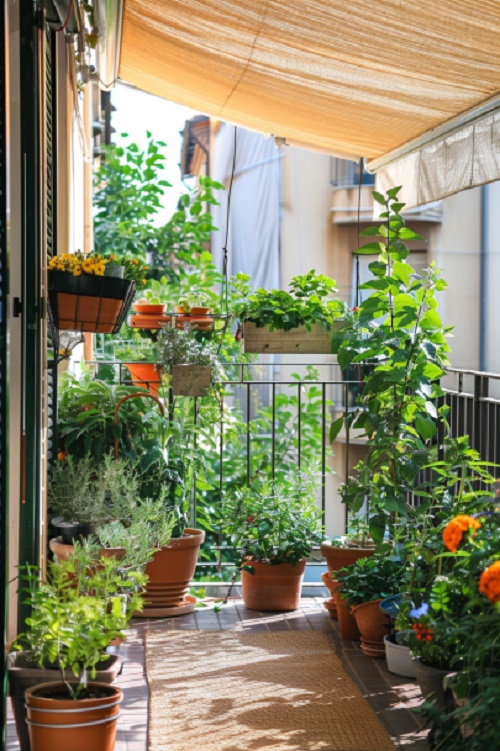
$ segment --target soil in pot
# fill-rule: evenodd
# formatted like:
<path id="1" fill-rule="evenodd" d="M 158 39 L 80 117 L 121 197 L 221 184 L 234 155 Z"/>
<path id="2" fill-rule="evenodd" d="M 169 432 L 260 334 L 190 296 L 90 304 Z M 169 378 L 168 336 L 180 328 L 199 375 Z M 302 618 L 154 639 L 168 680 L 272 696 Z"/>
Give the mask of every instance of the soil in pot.
<path id="1" fill-rule="evenodd" d="M 117 720 L 120 714 L 119 705 L 123 698 L 122 691 L 118 688 L 100 683 L 89 683 L 83 698 L 76 700 L 69 698 L 65 685 L 60 683 L 45 683 L 27 690 L 25 694 L 31 747 L 32 751 L 113 751 L 115 744 Z"/>
<path id="2" fill-rule="evenodd" d="M 253 568 L 254 574 L 242 568 L 241 573 L 242 598 L 247 608 L 260 611 L 287 611 L 296 610 L 300 604 L 301 588 L 306 562 L 303 558 L 294 566 L 288 563 L 272 564 L 261 562 L 249 561 L 249 565 Z"/>

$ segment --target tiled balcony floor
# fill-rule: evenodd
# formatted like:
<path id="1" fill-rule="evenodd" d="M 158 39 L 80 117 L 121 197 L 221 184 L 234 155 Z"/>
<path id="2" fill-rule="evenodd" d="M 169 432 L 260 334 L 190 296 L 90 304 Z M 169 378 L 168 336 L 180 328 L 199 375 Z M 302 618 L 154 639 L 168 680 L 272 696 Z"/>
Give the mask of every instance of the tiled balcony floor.
<path id="1" fill-rule="evenodd" d="M 246 609 L 239 599 L 232 600 L 217 613 L 211 607 L 198 609 L 194 613 L 176 618 L 134 621 L 126 643 L 117 650 L 126 658 L 118 683 L 125 693 L 115 751 L 147 751 L 147 711 L 148 691 L 144 668 L 144 655 L 143 636 L 147 628 L 266 631 L 295 630 L 320 630 L 332 635 L 335 647 L 342 659 L 346 669 L 352 676 L 394 740 L 396 748 L 406 751 L 428 751 L 426 731 L 420 729 L 421 721 L 410 709 L 421 702 L 420 690 L 414 681 L 395 676 L 388 672 L 384 660 L 368 658 L 362 654 L 358 643 L 344 641 L 339 638 L 337 622 L 330 618 L 322 605 L 323 597 L 305 597 L 301 602 L 300 610 L 290 613 L 260 613 Z M 11 717 L 8 724 L 8 736 L 7 751 L 17 751 L 18 747 L 13 721 Z"/>

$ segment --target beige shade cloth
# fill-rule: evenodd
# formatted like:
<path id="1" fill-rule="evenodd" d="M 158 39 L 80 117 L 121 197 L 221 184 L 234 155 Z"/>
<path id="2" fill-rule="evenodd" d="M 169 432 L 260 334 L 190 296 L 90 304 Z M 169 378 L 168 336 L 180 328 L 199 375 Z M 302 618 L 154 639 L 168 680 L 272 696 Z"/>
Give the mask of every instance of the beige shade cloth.
<path id="1" fill-rule="evenodd" d="M 147 673 L 150 691 L 149 720 L 149 751 L 187 751 L 192 748 L 207 751 L 367 751 L 394 751 L 394 745 L 373 711 L 343 669 L 328 637 L 321 632 L 272 632 L 168 631 L 163 628 L 148 632 L 146 644 Z"/>
<path id="2" fill-rule="evenodd" d="M 120 77 L 146 91 L 191 107 L 214 117 L 332 153 L 377 158 L 500 93 L 500 0 L 308 0 L 125 0 L 124 6 Z"/>

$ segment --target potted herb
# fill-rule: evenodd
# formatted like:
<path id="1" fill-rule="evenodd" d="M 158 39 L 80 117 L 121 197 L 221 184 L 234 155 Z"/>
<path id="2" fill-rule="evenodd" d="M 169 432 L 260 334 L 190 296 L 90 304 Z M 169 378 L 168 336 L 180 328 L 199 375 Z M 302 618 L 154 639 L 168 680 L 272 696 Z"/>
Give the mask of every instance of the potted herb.
<path id="1" fill-rule="evenodd" d="M 74 540 L 95 533 L 97 525 L 112 519 L 128 519 L 137 500 L 139 490 L 137 481 L 128 460 L 115 460 L 109 455 L 105 456 L 102 462 L 97 463 L 88 455 L 79 459 L 69 456 L 56 464 L 48 487 L 48 503 L 50 512 L 54 515 L 51 523 L 61 531 L 63 544 L 71 545 Z M 51 548 L 54 552 L 60 541 L 51 541 Z"/>
<path id="2" fill-rule="evenodd" d="M 158 361 L 163 373 L 170 377 L 174 396 L 206 396 L 208 392 L 213 376 L 217 371 L 217 362 L 215 356 L 207 346 L 197 341 L 189 331 L 181 331 L 171 328 L 165 328 L 160 334 L 158 342 Z"/>
<path id="3" fill-rule="evenodd" d="M 145 580 L 139 573 L 128 574 L 114 558 L 102 558 L 96 566 L 95 549 L 85 545 L 77 545 L 73 556 L 63 562 L 50 564 L 46 582 L 42 582 L 36 569 L 28 566 L 23 573 L 32 616 L 26 621 L 28 629 L 15 640 L 15 651 L 9 657 L 8 679 L 22 751 L 44 751 L 43 736 L 53 730 L 59 735 L 52 748 L 87 748 L 108 750 L 114 736 L 121 691 L 109 685 L 114 680 L 121 666 L 121 658 L 106 654 L 106 648 L 112 639 L 121 638 L 133 612 L 140 610 L 142 599 L 140 593 Z M 97 721 L 102 718 L 104 733 L 93 734 Z M 74 730 L 64 729 L 64 724 L 78 724 L 77 736 Z M 82 715 L 82 707 L 95 707 L 91 714 Z M 43 727 L 60 723 L 61 729 Z M 99 680 L 89 684 L 88 678 Z M 61 713 L 52 711 L 56 706 Z M 28 711 L 24 706 L 23 692 Z"/>
<path id="4" fill-rule="evenodd" d="M 351 608 L 361 635 L 362 651 L 369 656 L 377 657 L 385 655 L 384 638 L 388 628 L 387 617 L 380 609 L 379 605 L 382 599 L 399 590 L 400 584 L 404 570 L 403 563 L 399 557 L 395 555 L 379 554 L 375 553 L 372 557 L 360 559 L 353 564 L 337 572 L 337 577 L 341 591 L 341 597 Z"/>
<path id="5" fill-rule="evenodd" d="M 251 487 L 236 492 L 226 500 L 223 506 L 223 516 L 227 521 L 223 530 L 239 554 L 243 602 L 247 607 L 257 610 L 294 610 L 299 606 L 301 587 L 307 557 L 321 538 L 321 513 L 316 504 L 313 479 L 308 476 L 269 486 L 256 478 Z"/>
<path id="6" fill-rule="evenodd" d="M 311 271 L 306 274 L 293 277 L 290 281 L 290 291 L 257 289 L 253 291 L 250 285 L 250 276 L 240 273 L 231 278 L 232 298 L 232 309 L 242 325 L 244 348 L 244 352 L 273 353 L 289 353 L 330 354 L 336 350 L 331 337 L 342 328 L 348 307 L 333 296 L 338 291 L 335 281 L 323 275 Z"/>
<path id="7" fill-rule="evenodd" d="M 144 272 L 140 263 L 123 269 L 125 278 L 104 275 L 109 260 L 96 253 L 85 255 L 78 250 L 75 254 L 68 253 L 53 257 L 49 263 L 48 272 L 48 294 L 52 318 L 56 326 L 61 330 L 72 330 L 99 333 L 117 333 L 123 323 L 135 293 L 137 276 Z"/>

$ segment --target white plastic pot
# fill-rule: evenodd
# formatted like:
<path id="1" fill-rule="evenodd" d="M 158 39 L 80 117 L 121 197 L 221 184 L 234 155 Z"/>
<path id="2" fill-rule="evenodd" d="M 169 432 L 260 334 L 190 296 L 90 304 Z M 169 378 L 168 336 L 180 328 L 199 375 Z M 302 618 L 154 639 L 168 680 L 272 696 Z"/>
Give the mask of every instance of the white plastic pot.
<path id="1" fill-rule="evenodd" d="M 384 638 L 386 654 L 386 661 L 388 670 L 392 673 L 399 676 L 416 679 L 414 664 L 411 657 L 410 649 L 407 646 L 398 644 L 391 641 L 387 635 Z"/>

